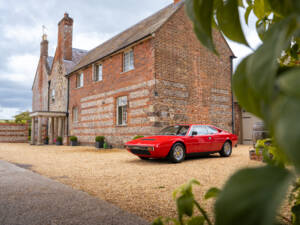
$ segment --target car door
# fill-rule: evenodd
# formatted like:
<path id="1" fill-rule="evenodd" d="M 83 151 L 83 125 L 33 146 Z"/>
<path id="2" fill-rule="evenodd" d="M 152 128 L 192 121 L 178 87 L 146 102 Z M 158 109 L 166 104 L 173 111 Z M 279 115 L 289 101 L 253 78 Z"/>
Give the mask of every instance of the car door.
<path id="1" fill-rule="evenodd" d="M 191 145 L 191 151 L 192 153 L 207 152 L 211 151 L 211 146 L 212 140 L 210 135 L 208 135 L 208 132 L 206 126 L 198 125 L 193 125 L 190 131 L 189 137 Z M 193 132 L 197 132 L 197 134 L 193 136 Z"/>
<path id="2" fill-rule="evenodd" d="M 224 138 L 222 134 L 220 134 L 218 130 L 213 127 L 209 126 L 207 126 L 208 134 L 211 138 L 211 151 L 217 151 L 221 150 L 222 147 L 224 142 L 223 140 Z"/>

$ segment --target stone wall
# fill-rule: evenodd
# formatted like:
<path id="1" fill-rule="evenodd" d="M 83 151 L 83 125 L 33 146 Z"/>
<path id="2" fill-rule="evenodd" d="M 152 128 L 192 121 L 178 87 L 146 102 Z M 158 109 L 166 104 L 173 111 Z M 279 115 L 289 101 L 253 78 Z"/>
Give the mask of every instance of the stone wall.
<path id="1" fill-rule="evenodd" d="M 28 135 L 29 133 L 27 124 L 22 124 L 4 123 L 0 123 L 0 143 L 27 143 L 28 141 Z"/>

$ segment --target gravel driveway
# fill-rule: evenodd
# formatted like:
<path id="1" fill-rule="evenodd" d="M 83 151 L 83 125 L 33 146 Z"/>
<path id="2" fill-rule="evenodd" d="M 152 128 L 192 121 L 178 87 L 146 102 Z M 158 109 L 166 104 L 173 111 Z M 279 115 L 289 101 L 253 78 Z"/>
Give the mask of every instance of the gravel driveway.
<path id="1" fill-rule="evenodd" d="M 29 169 L 65 184 L 69 185 L 76 189 L 84 191 L 92 195 L 116 205 L 125 210 L 140 216 L 150 221 L 159 216 L 168 216 L 172 217 L 176 216 L 176 209 L 175 204 L 172 198 L 172 192 L 178 187 L 193 178 L 200 180 L 201 186 L 195 188 L 194 193 L 206 208 L 210 209 L 210 215 L 212 212 L 212 200 L 205 201 L 201 198 L 207 190 L 212 186 L 221 187 L 229 176 L 240 168 L 258 166 L 262 163 L 249 160 L 249 155 L 248 151 L 251 146 L 240 146 L 234 149 L 231 158 L 222 158 L 217 154 L 209 157 L 205 157 L 189 159 L 180 164 L 171 164 L 165 160 L 155 160 L 143 161 L 139 159 L 125 150 L 116 149 L 110 150 L 102 150 L 98 151 L 92 147 L 42 146 L 31 146 L 27 144 L 0 144 L 0 159 L 13 163 L 24 168 Z"/>

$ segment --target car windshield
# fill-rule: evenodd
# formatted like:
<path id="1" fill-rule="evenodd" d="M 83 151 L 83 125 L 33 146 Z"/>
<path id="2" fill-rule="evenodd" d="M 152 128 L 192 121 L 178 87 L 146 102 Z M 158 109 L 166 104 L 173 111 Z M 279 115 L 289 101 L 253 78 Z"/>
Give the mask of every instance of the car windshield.
<path id="1" fill-rule="evenodd" d="M 168 135 L 181 136 L 185 136 L 187 133 L 189 129 L 189 126 L 182 126 L 176 125 L 178 126 L 173 126 L 167 127 L 160 131 L 159 134 L 160 135 Z"/>

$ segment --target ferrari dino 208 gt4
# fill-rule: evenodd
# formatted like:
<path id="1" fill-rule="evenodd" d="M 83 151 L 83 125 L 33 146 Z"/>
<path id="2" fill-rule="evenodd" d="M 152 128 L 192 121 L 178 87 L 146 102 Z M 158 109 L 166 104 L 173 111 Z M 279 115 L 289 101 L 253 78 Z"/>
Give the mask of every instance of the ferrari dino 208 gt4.
<path id="1" fill-rule="evenodd" d="M 187 155 L 198 154 L 209 154 L 218 153 L 223 157 L 229 157 L 232 152 L 232 147 L 236 146 L 238 137 L 235 135 L 211 125 L 178 125 L 174 126 L 171 126 L 164 129 L 156 136 L 146 137 L 127 142 L 125 146 L 128 151 L 136 155 L 140 158 L 145 160 L 151 158 L 169 158 L 172 162 L 177 163 L 182 162 Z"/>

